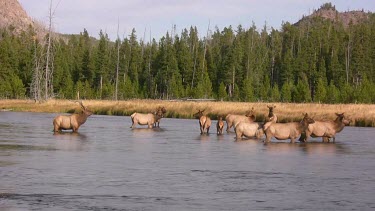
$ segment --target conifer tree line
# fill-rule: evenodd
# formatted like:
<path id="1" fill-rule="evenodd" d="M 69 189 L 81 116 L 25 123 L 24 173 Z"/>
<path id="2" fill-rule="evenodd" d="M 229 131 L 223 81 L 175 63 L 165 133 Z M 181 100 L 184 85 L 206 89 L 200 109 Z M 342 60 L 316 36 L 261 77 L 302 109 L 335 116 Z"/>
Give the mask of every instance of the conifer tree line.
<path id="1" fill-rule="evenodd" d="M 65 99 L 114 99 L 123 100 L 136 98 L 159 99 L 210 98 L 227 101 L 300 102 L 343 103 L 375 103 L 375 15 L 371 13 L 367 21 L 357 24 L 351 24 L 347 27 L 319 17 L 297 25 L 293 25 L 287 22 L 283 23 L 280 30 L 263 28 L 259 30 L 253 23 L 251 27 L 246 29 L 240 25 L 236 27 L 214 28 L 207 36 L 205 32 L 198 32 L 196 27 L 185 28 L 179 33 L 167 33 L 158 41 L 154 39 L 147 41 L 138 38 L 135 30 L 122 39 L 111 41 L 106 33 L 101 30 L 97 39 L 93 39 L 85 29 L 79 35 L 59 36 L 52 40 L 53 59 L 51 63 L 53 78 L 51 85 L 51 97 Z M 0 98 L 39 98 L 35 87 L 36 67 L 43 73 L 43 66 L 40 61 L 47 44 L 36 38 L 34 30 L 31 28 L 15 36 L 9 28 L 0 30 Z M 116 83 L 118 91 L 115 97 Z M 116 72 L 118 63 L 118 79 Z"/>

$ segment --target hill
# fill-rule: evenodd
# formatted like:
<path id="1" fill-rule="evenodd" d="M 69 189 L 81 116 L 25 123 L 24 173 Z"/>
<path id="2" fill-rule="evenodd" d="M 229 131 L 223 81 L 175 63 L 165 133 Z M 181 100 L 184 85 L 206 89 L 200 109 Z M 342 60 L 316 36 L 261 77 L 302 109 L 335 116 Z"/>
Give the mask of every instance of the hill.
<path id="1" fill-rule="evenodd" d="M 369 18 L 371 13 L 369 12 L 365 12 L 364 10 L 354 11 L 340 12 L 336 10 L 335 6 L 334 5 L 333 7 L 331 3 L 326 3 L 321 6 L 318 10 L 314 10 L 312 14 L 308 16 L 305 16 L 295 24 L 296 26 L 303 25 L 308 22 L 315 18 L 323 18 L 323 19 L 332 21 L 334 23 L 341 24 L 346 28 L 351 24 L 355 25 L 367 21 Z"/>
<path id="2" fill-rule="evenodd" d="M 26 30 L 30 26 L 35 27 L 34 21 L 30 18 L 17 0 L 1 0 L 0 3 L 0 28 L 8 28 L 16 33 L 20 33 L 22 31 Z"/>

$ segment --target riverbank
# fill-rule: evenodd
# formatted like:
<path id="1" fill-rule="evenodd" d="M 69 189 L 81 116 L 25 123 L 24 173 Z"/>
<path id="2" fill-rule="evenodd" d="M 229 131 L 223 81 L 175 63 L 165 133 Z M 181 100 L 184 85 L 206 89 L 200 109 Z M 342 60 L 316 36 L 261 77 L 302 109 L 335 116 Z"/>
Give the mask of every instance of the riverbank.
<path id="1" fill-rule="evenodd" d="M 165 117 L 170 118 L 194 118 L 193 114 L 200 110 L 205 109 L 205 113 L 209 115 L 212 119 L 217 119 L 218 115 L 226 116 L 228 114 L 244 114 L 253 107 L 256 117 L 256 121 L 262 122 L 268 114 L 268 110 L 267 105 L 276 105 L 274 113 L 277 114 L 279 122 L 283 122 L 300 121 L 302 117 L 302 113 L 307 113 L 317 120 L 332 120 L 336 118 L 335 113 L 345 113 L 347 117 L 351 119 L 351 126 L 375 127 L 375 104 L 336 104 L 332 105 L 328 104 L 307 103 L 303 104 L 289 103 L 271 103 L 249 102 L 240 102 L 182 101 L 146 100 L 111 101 L 103 100 L 84 100 L 83 104 L 96 114 L 103 115 L 109 115 L 128 116 L 135 112 L 145 113 L 154 111 L 158 106 L 164 106 L 167 110 Z M 5 111 L 38 112 L 59 113 L 70 113 L 79 112 L 80 108 L 79 104 L 69 100 L 49 100 L 45 102 L 38 103 L 31 100 L 0 100 L 0 110 Z"/>

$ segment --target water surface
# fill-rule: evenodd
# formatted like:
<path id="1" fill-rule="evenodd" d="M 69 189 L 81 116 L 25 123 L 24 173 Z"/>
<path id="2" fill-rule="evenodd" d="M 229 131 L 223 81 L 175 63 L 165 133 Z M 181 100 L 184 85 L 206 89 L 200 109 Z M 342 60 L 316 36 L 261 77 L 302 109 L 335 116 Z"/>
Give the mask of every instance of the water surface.
<path id="1" fill-rule="evenodd" d="M 265 145 L 259 140 L 234 141 L 235 133 L 228 133 L 221 136 L 216 135 L 216 129 L 212 126 L 210 135 L 200 135 L 198 121 L 181 119 L 161 119 L 160 128 L 150 129 L 138 125 L 136 129 L 130 129 L 131 122 L 129 117 L 92 115 L 76 134 L 67 133 L 53 135 L 52 120 L 56 114 L 36 113 L 0 112 L 0 210 L 285 210 L 375 210 L 375 157 L 374 128 L 346 127 L 336 138 L 336 143 L 323 143 L 317 138 L 310 143 L 299 143 L 291 144 L 286 141 L 281 142 L 273 139 L 270 144 Z"/>

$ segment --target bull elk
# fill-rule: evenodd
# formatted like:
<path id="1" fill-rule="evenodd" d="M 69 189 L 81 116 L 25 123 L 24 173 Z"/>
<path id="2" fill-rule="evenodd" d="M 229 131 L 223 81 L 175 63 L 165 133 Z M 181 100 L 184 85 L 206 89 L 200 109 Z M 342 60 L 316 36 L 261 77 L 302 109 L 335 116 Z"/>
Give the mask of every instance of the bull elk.
<path id="1" fill-rule="evenodd" d="M 251 109 L 253 110 L 247 112 L 245 115 L 242 115 L 228 114 L 225 119 L 227 123 L 227 127 L 226 131 L 229 132 L 230 129 L 233 125 L 233 127 L 240 122 L 254 122 L 255 120 L 255 115 L 254 117 L 253 112 L 254 108 Z"/>
<path id="2" fill-rule="evenodd" d="M 63 129 L 64 130 L 68 130 L 72 129 L 74 131 L 72 132 L 77 132 L 80 126 L 86 122 L 87 118 L 93 114 L 92 111 L 88 110 L 87 107 L 85 107 L 81 101 L 75 101 L 79 103 L 82 109 L 82 112 L 78 114 L 66 115 L 59 115 L 54 118 L 53 123 L 54 127 L 54 131 L 55 133 L 59 132 Z"/>
<path id="3" fill-rule="evenodd" d="M 315 121 L 311 118 L 309 117 L 307 113 L 303 115 L 305 116 L 304 117 L 301 122 L 280 123 L 274 123 L 270 124 L 268 128 L 265 130 L 266 138 L 265 142 L 270 142 L 271 138 L 274 137 L 279 140 L 282 140 L 291 139 L 291 143 L 294 143 L 296 138 L 300 136 L 302 133 L 306 133 L 306 131 L 308 128 L 309 124 L 313 124 Z"/>
<path id="4" fill-rule="evenodd" d="M 163 113 L 162 110 L 159 109 L 152 113 L 150 113 L 144 114 L 135 112 L 131 115 L 132 125 L 130 128 L 135 128 L 135 127 L 137 124 L 142 125 L 148 125 L 148 128 L 153 128 L 153 127 L 156 123 L 159 120 L 163 117 Z"/>
<path id="5" fill-rule="evenodd" d="M 275 105 L 271 106 L 268 106 L 267 104 L 268 110 L 269 108 L 269 113 L 267 117 L 266 118 L 265 123 L 263 127 L 264 131 L 265 130 L 273 123 L 276 123 L 278 118 L 277 117 L 273 112 L 273 111 L 276 107 Z"/>
<path id="6" fill-rule="evenodd" d="M 315 121 L 315 123 L 309 125 L 307 130 L 306 132 L 306 136 L 301 136 L 300 141 L 306 142 L 311 137 L 321 137 L 323 138 L 323 142 L 329 141 L 330 138 L 333 138 L 333 142 L 335 142 L 335 135 L 343 130 L 345 126 L 350 124 L 350 120 L 347 119 L 344 115 L 344 113 L 335 113 L 337 117 L 334 121 Z"/>
<path id="7" fill-rule="evenodd" d="M 218 116 L 218 119 L 216 127 L 217 127 L 217 133 L 218 135 L 222 135 L 223 133 L 224 123 L 223 118 L 222 116 Z"/>
<path id="8" fill-rule="evenodd" d="M 165 107 L 158 107 L 157 111 L 161 111 L 162 113 L 162 117 L 164 117 L 164 114 L 168 111 L 166 111 Z M 157 128 L 161 127 L 159 126 L 161 118 L 158 118 L 154 124 L 154 127 L 159 127 Z"/>
<path id="9" fill-rule="evenodd" d="M 198 110 L 198 111 L 194 116 L 199 119 L 200 128 L 201 134 L 207 133 L 208 135 L 209 131 L 211 125 L 211 121 L 210 117 L 207 116 L 202 113 L 206 110 Z"/>
<path id="10" fill-rule="evenodd" d="M 261 124 L 254 122 L 250 123 L 246 122 L 241 122 L 235 127 L 236 139 L 240 139 L 243 137 L 252 138 L 254 137 L 260 139 L 264 134 L 264 132 Z"/>

